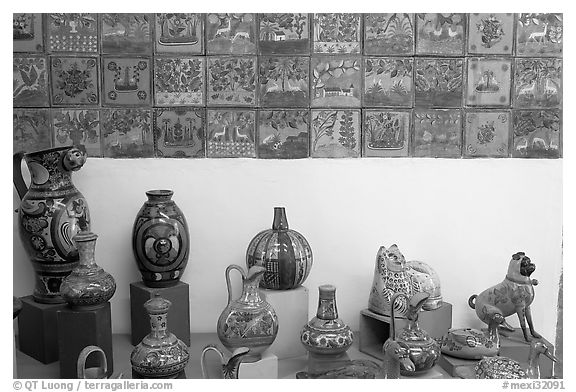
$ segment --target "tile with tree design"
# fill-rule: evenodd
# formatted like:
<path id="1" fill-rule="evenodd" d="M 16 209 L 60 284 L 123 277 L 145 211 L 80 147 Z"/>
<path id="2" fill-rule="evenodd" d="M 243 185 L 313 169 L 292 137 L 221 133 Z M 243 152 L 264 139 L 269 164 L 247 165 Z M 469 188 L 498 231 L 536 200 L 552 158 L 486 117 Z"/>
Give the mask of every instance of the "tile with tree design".
<path id="1" fill-rule="evenodd" d="M 256 103 L 256 57 L 208 57 L 207 86 L 207 101 L 208 105 L 236 106 L 254 106 Z"/>
<path id="2" fill-rule="evenodd" d="M 48 86 L 47 63 L 45 57 L 20 56 L 14 55 L 13 60 L 13 107 L 45 107 L 49 106 L 48 93 Z"/>
<path id="3" fill-rule="evenodd" d="M 365 14 L 364 25 L 364 54 L 369 55 L 414 55 L 414 14 L 406 13 L 371 13 Z"/>
<path id="4" fill-rule="evenodd" d="M 511 74 L 511 60 L 503 58 L 472 58 L 468 58 L 466 104 L 468 106 L 488 106 L 492 107 L 505 106 L 510 106 Z"/>
<path id="5" fill-rule="evenodd" d="M 465 14 L 455 13 L 418 13 L 416 16 L 417 41 L 416 39 L 416 54 L 449 55 L 456 56 L 464 54 L 465 31 L 466 19 Z"/>
<path id="6" fill-rule="evenodd" d="M 411 114 L 409 110 L 398 111 L 378 110 L 364 110 L 364 118 L 362 126 L 363 138 L 363 156 L 368 157 L 405 157 L 409 155 L 409 144 L 411 124 Z"/>
<path id="7" fill-rule="evenodd" d="M 462 107 L 463 82 L 463 59 L 459 59 L 417 58 L 415 68 L 415 106 L 420 107 Z"/>
<path id="8" fill-rule="evenodd" d="M 562 156 L 561 141 L 561 112 L 557 109 L 551 109 L 547 110 L 513 110 L 513 142 L 512 157 L 525 158 L 558 158 Z"/>
<path id="9" fill-rule="evenodd" d="M 188 157 L 205 157 L 205 108 L 194 108 L 178 107 L 176 108 L 158 108 L 154 109 L 154 132 L 156 156 L 161 157 L 181 158 Z"/>
<path id="10" fill-rule="evenodd" d="M 457 158 L 461 157 L 462 136 L 462 117 L 460 109 L 415 109 L 413 115 L 413 129 L 412 144 L 413 156 L 418 157 L 451 158 Z"/>
<path id="11" fill-rule="evenodd" d="M 234 158 L 243 157 L 252 158 L 256 157 L 255 148 L 256 131 L 254 110 L 232 109 L 207 109 L 207 140 L 206 155 L 210 158 Z"/>
<path id="12" fill-rule="evenodd" d="M 259 158 L 285 159 L 308 158 L 309 130 L 309 114 L 308 110 L 280 110 L 263 110 L 259 111 L 258 132 L 258 142 L 257 149 Z"/>
<path id="13" fill-rule="evenodd" d="M 361 102 L 361 58 L 348 56 L 338 57 L 313 57 L 311 60 L 312 77 L 311 86 L 311 92 L 312 96 L 311 103 L 311 107 L 359 107 Z"/>
<path id="14" fill-rule="evenodd" d="M 512 55 L 513 44 L 514 40 L 514 14 L 510 13 L 469 13 L 468 34 L 468 54 L 494 55 Z"/>
<path id="15" fill-rule="evenodd" d="M 13 152 L 31 152 L 50 148 L 52 145 L 52 134 L 51 130 L 49 109 L 19 109 L 15 108 L 13 111 Z"/>
<path id="16" fill-rule="evenodd" d="M 103 153 L 104 157 L 119 158 L 148 158 L 154 156 L 154 146 L 151 114 L 151 110 L 132 108 L 134 109 L 117 109 L 102 109 L 101 116 L 101 133 Z"/>
<path id="17" fill-rule="evenodd" d="M 314 24 L 314 33 L 313 48 L 314 53 L 337 54 L 344 54 L 361 53 L 360 44 L 361 46 L 361 32 L 360 30 L 361 14 L 347 13 L 316 13 L 313 20 Z"/>
<path id="18" fill-rule="evenodd" d="M 94 53 L 98 52 L 97 14 L 93 13 L 51 13 L 46 16 L 47 24 L 48 51 L 53 52 L 73 52 Z"/>
<path id="19" fill-rule="evenodd" d="M 256 21 L 255 14 L 249 13 L 208 13 L 206 25 L 207 54 L 230 54 L 234 55 L 251 54 L 256 54 Z"/>
<path id="20" fill-rule="evenodd" d="M 102 93 L 104 106 L 111 106 L 122 105 L 131 106 L 150 105 L 151 101 L 151 80 L 150 59 L 136 57 L 130 58 L 106 57 L 102 59 L 103 80 Z"/>
<path id="21" fill-rule="evenodd" d="M 54 131 L 54 147 L 72 145 L 83 146 L 90 157 L 102 157 L 100 138 L 100 121 L 99 110 L 95 109 L 52 109 L 52 123 Z"/>
<path id="22" fill-rule="evenodd" d="M 550 58 L 517 58 L 515 66 L 513 103 L 515 108 L 547 108 L 560 106 L 562 97 L 562 60 Z"/>
<path id="23" fill-rule="evenodd" d="M 309 102 L 309 57 L 275 57 L 260 57 L 259 62 L 259 73 L 260 105 L 266 107 L 307 107 Z"/>
<path id="24" fill-rule="evenodd" d="M 204 104 L 204 85 L 205 57 L 188 57 L 168 58 L 155 56 L 154 79 L 154 90 L 155 102 L 157 106 L 200 106 Z"/>
<path id="25" fill-rule="evenodd" d="M 516 37 L 516 56 L 558 56 L 562 54 L 563 32 L 563 14 L 559 13 L 521 13 L 518 17 Z"/>
<path id="26" fill-rule="evenodd" d="M 152 44 L 153 14 L 133 13 L 103 13 L 101 16 L 101 27 L 102 53 L 113 54 L 152 54 Z"/>
<path id="27" fill-rule="evenodd" d="M 13 52 L 41 52 L 44 50 L 43 39 L 43 19 L 41 13 L 13 13 Z"/>
<path id="28" fill-rule="evenodd" d="M 269 13 L 267 14 L 259 14 L 259 53 L 264 55 L 273 54 L 309 54 L 310 50 L 308 14 L 304 13 Z"/>
<path id="29" fill-rule="evenodd" d="M 99 96 L 98 57 L 77 57 L 51 56 L 51 97 L 53 106 L 86 105 L 98 105 L 99 101 Z"/>
<path id="30" fill-rule="evenodd" d="M 464 135 L 464 144 L 463 155 L 466 157 L 509 157 L 509 145 L 511 122 L 511 115 L 509 111 L 487 111 L 469 110 L 465 112 Z"/>
<path id="31" fill-rule="evenodd" d="M 196 13 L 157 13 L 155 17 L 155 39 L 154 43 L 156 53 L 168 53 L 203 54 L 204 50 L 203 44 L 204 40 L 204 15 Z"/>
<path id="32" fill-rule="evenodd" d="M 311 113 L 311 156 L 315 158 L 353 158 L 360 157 L 360 127 L 361 119 L 360 110 L 354 109 L 330 110 L 332 109 L 313 109 Z"/>
<path id="33" fill-rule="evenodd" d="M 364 98 L 363 102 L 364 106 L 373 107 L 388 106 L 413 107 L 413 58 L 365 58 L 364 71 Z"/>

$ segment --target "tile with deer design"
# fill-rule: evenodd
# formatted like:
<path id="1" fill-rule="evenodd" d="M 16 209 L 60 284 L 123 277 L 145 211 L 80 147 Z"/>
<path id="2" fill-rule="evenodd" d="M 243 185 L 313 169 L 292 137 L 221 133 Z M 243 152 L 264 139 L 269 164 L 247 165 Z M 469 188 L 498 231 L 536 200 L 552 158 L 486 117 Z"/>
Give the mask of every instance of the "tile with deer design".
<path id="1" fill-rule="evenodd" d="M 409 154 L 409 144 L 411 124 L 411 114 L 409 110 L 396 111 L 382 110 L 364 110 L 364 116 L 362 129 L 363 135 L 363 157 L 407 157 Z"/>
<path id="2" fill-rule="evenodd" d="M 305 109 L 298 110 L 294 110 L 274 109 L 276 110 L 260 110 L 258 114 L 259 118 L 258 125 L 257 152 L 258 158 L 271 159 L 288 159 L 307 158 L 309 155 L 309 111 Z"/>
<path id="3" fill-rule="evenodd" d="M 260 105 L 264 107 L 307 107 L 309 103 L 309 57 L 275 57 L 260 57 L 259 62 L 259 87 Z"/>
<path id="4" fill-rule="evenodd" d="M 249 13 L 208 13 L 206 19 L 206 36 L 207 44 L 206 48 L 207 54 L 230 54 L 235 55 L 252 54 L 256 54 L 256 19 L 255 14 Z"/>
<path id="5" fill-rule="evenodd" d="M 256 157 L 255 147 L 256 131 L 256 113 L 254 110 L 234 109 L 207 109 L 207 130 L 206 155 L 210 158 L 252 158 Z"/>
<path id="6" fill-rule="evenodd" d="M 176 107 L 174 108 L 158 108 L 154 109 L 154 132 L 156 156 L 159 157 L 182 158 L 189 157 L 196 158 L 205 156 L 205 129 L 206 123 L 205 118 L 206 114 L 204 108 Z"/>
<path id="7" fill-rule="evenodd" d="M 23 56 L 13 55 L 13 107 L 45 107 L 49 106 L 48 89 L 47 61 L 45 57 L 35 56 Z"/>
<path id="8" fill-rule="evenodd" d="M 97 13 L 51 13 L 46 15 L 48 47 L 48 51 L 53 52 L 71 52 L 98 53 Z"/>
<path id="9" fill-rule="evenodd" d="M 437 58 L 417 58 L 415 64 L 415 107 L 451 107 L 456 108 L 462 106 L 463 83 L 463 59 Z"/>
<path id="10" fill-rule="evenodd" d="M 156 53 L 204 54 L 204 15 L 197 13 L 157 13 L 155 16 L 155 37 L 154 44 Z"/>
<path id="11" fill-rule="evenodd" d="M 151 101 L 151 66 L 149 58 L 131 57 L 103 57 L 102 60 L 103 79 L 102 92 L 104 106 L 133 106 L 150 105 Z"/>
<path id="12" fill-rule="evenodd" d="M 13 13 L 13 52 L 41 52 L 44 50 L 43 35 L 43 19 L 41 13 Z"/>
<path id="13" fill-rule="evenodd" d="M 468 54 L 493 55 L 512 55 L 514 36 L 514 24 L 515 22 L 513 13 L 469 13 L 468 34 Z"/>
<path id="14" fill-rule="evenodd" d="M 514 84 L 513 104 L 515 108 L 544 108 L 557 107 L 561 105 L 562 95 L 562 60 L 551 58 L 517 58 L 515 63 Z"/>
<path id="15" fill-rule="evenodd" d="M 513 110 L 513 142 L 512 157 L 523 158 L 558 158 L 562 156 L 562 150 L 561 145 L 562 137 L 562 130 L 561 123 L 562 115 L 560 110 L 556 109 L 549 109 L 547 110 Z"/>
<path id="16" fill-rule="evenodd" d="M 412 155 L 416 157 L 458 158 L 461 157 L 462 138 L 462 117 L 460 109 L 415 109 L 413 115 Z"/>
<path id="17" fill-rule="evenodd" d="M 254 106 L 256 103 L 256 57 L 249 56 L 247 57 L 209 57 L 207 67 L 207 101 L 208 105 L 230 106 Z"/>
<path id="18" fill-rule="evenodd" d="M 365 58 L 364 67 L 364 97 L 363 102 L 365 106 L 370 107 L 392 106 L 403 107 L 413 107 L 413 59 L 397 57 L 395 58 L 381 58 Z"/>
<path id="19" fill-rule="evenodd" d="M 520 13 L 517 20 L 516 43 L 516 56 L 538 57 L 543 56 L 562 56 L 563 32 L 563 14 L 559 13 Z"/>
<path id="20" fill-rule="evenodd" d="M 170 58 L 155 56 L 154 79 L 154 90 L 155 104 L 158 106 L 200 106 L 204 104 L 204 83 L 205 61 L 205 57 L 186 57 Z"/>
<path id="21" fill-rule="evenodd" d="M 111 54 L 152 54 L 152 48 L 153 14 L 135 13 L 102 13 L 100 17 L 101 21 L 101 29 L 102 53 Z"/>
<path id="22" fill-rule="evenodd" d="M 467 81 L 466 106 L 488 106 L 492 107 L 505 106 L 510 106 L 511 74 L 511 60 L 502 58 L 477 58 L 469 57 L 467 63 Z"/>
<path id="23" fill-rule="evenodd" d="M 92 157 L 102 157 L 100 138 L 100 114 L 98 109 L 77 109 L 63 108 L 61 109 L 52 109 L 52 124 L 54 132 L 54 147 L 74 145 L 79 146 L 84 146 L 87 154 Z"/>
<path id="24" fill-rule="evenodd" d="M 356 158 L 361 156 L 360 147 L 361 115 L 359 109 L 313 109 L 311 113 L 311 151 L 310 155 L 315 158 Z"/>
<path id="25" fill-rule="evenodd" d="M 489 111 L 469 110 L 465 112 L 464 135 L 464 143 L 463 156 L 468 157 L 509 157 L 509 146 L 511 122 L 511 115 L 509 111 Z"/>
<path id="26" fill-rule="evenodd" d="M 414 55 L 414 14 L 406 13 L 371 13 L 365 14 L 364 23 L 364 54 L 369 55 Z"/>
<path id="27" fill-rule="evenodd" d="M 101 133 L 103 153 L 104 157 L 119 158 L 149 158 L 154 156 L 154 146 L 151 110 L 147 109 L 131 108 L 114 108 L 112 109 L 102 109 L 101 114 Z"/>
<path id="28" fill-rule="evenodd" d="M 268 13 L 266 14 L 259 14 L 259 53 L 264 55 L 275 54 L 310 54 L 309 25 L 308 14 L 304 13 Z"/>
<path id="29" fill-rule="evenodd" d="M 29 153 L 35 151 L 46 149 L 52 147 L 52 133 L 50 123 L 50 116 L 49 109 L 25 109 L 13 108 L 13 153 L 22 152 Z"/>
<path id="30" fill-rule="evenodd" d="M 311 62 L 312 75 L 311 92 L 312 96 L 311 103 L 311 107 L 359 107 L 361 100 L 361 58 L 356 56 L 332 57 L 312 57 Z"/>
<path id="31" fill-rule="evenodd" d="M 335 54 L 361 54 L 361 22 L 362 14 L 356 13 L 314 13 L 313 49 L 314 53 Z"/>
<path id="32" fill-rule="evenodd" d="M 72 57 L 56 56 L 50 56 L 51 74 L 51 99 L 53 106 L 98 105 L 99 99 L 98 57 L 84 57 L 76 56 Z"/>
<path id="33" fill-rule="evenodd" d="M 416 16 L 417 41 L 416 39 L 416 54 L 441 55 L 456 56 L 464 54 L 466 15 L 459 13 L 418 13 Z"/>

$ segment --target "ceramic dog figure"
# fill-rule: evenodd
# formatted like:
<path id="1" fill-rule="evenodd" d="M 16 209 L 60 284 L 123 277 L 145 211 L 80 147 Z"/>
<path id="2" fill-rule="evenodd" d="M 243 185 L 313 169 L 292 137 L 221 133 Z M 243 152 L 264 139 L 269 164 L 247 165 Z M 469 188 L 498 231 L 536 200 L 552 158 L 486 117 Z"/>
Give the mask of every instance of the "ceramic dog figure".
<path id="1" fill-rule="evenodd" d="M 510 261 L 508 271 L 504 281 L 484 291 L 478 295 L 472 295 L 468 301 L 470 306 L 475 309 L 478 317 L 485 323 L 489 325 L 496 320 L 500 320 L 500 324 L 503 328 L 514 330 L 511 326 L 505 322 L 505 318 L 515 313 L 518 315 L 523 334 L 526 341 L 531 341 L 527 331 L 526 321 L 532 337 L 541 338 L 541 335 L 534 330 L 530 306 L 534 298 L 534 291 L 533 286 L 538 284 L 538 281 L 530 278 L 536 267 L 525 254 L 524 252 L 518 252 L 512 256 L 512 260 Z"/>

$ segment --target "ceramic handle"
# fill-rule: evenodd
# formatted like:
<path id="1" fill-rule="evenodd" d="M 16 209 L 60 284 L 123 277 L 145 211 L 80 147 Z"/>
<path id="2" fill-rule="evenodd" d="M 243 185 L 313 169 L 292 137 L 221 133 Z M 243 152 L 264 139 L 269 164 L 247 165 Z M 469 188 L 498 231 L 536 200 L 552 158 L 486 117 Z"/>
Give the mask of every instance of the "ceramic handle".
<path id="1" fill-rule="evenodd" d="M 21 200 L 27 192 L 28 188 L 23 178 L 21 167 L 21 162 L 24 156 L 24 152 L 18 152 L 13 155 L 13 182 L 16 189 Z"/>
<path id="2" fill-rule="evenodd" d="M 227 288 L 228 292 L 228 300 L 227 305 L 229 305 L 232 299 L 232 290 L 230 278 L 230 271 L 234 269 L 238 270 L 241 274 L 243 283 L 246 278 L 246 273 L 245 273 L 243 268 L 238 265 L 234 264 L 228 266 L 225 272 Z"/>
<path id="3" fill-rule="evenodd" d="M 210 344 L 204 348 L 201 354 L 201 371 L 203 380 L 208 378 L 206 370 L 205 361 L 205 356 L 208 351 L 214 351 L 219 355 L 221 362 L 222 364 L 224 360 L 224 358 L 222 352 L 214 345 Z"/>
<path id="4" fill-rule="evenodd" d="M 80 352 L 77 363 L 77 379 L 85 379 L 86 377 L 85 367 L 87 358 L 90 354 L 95 353 L 99 353 L 101 360 L 101 366 L 103 369 L 103 374 L 106 378 L 107 370 L 107 361 L 106 356 L 104 352 L 100 347 L 91 345 L 86 347 Z"/>

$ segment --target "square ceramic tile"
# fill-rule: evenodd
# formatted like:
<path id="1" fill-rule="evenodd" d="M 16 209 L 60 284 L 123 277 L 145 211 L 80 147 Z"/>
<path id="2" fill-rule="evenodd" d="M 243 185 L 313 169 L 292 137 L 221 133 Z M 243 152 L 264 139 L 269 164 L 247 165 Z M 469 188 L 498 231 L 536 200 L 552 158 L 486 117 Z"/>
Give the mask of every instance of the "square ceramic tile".
<path id="1" fill-rule="evenodd" d="M 361 63 L 362 61 L 360 57 L 343 56 L 339 57 L 313 57 L 311 60 L 311 67 L 312 71 L 311 92 L 312 97 L 311 102 L 311 107 L 359 107 L 361 100 Z"/>
<path id="2" fill-rule="evenodd" d="M 413 58 L 365 58 L 364 67 L 364 98 L 363 102 L 364 106 L 373 107 L 388 106 L 409 107 L 413 107 Z"/>
<path id="3" fill-rule="evenodd" d="M 99 99 L 98 57 L 78 57 L 50 57 L 51 65 L 51 98 L 53 106 L 84 105 L 98 105 Z"/>
<path id="4" fill-rule="evenodd" d="M 207 140 L 206 155 L 210 158 L 237 158 L 241 157 L 252 158 L 256 157 L 255 148 L 255 110 L 223 109 L 207 109 Z"/>
<path id="5" fill-rule="evenodd" d="M 344 54 L 361 53 L 360 43 L 361 39 L 361 32 L 360 27 L 362 14 L 356 13 L 314 13 L 313 49 L 314 53 L 337 54 Z"/>
<path id="6" fill-rule="evenodd" d="M 152 54 L 152 42 L 153 14 L 123 13 L 103 13 L 101 16 L 101 27 L 102 53 L 117 54 Z"/>
<path id="7" fill-rule="evenodd" d="M 416 17 L 417 40 L 416 41 L 416 54 L 449 55 L 463 55 L 464 51 L 466 15 L 459 13 L 418 13 Z"/>
<path id="8" fill-rule="evenodd" d="M 402 111 L 374 110 L 364 110 L 364 116 L 362 129 L 363 135 L 363 157 L 405 157 L 409 155 L 409 144 L 411 124 L 411 111 Z"/>
<path id="9" fill-rule="evenodd" d="M 552 109 L 548 110 L 513 110 L 513 142 L 512 157 L 525 158 L 558 158 L 562 156 L 561 141 L 561 112 L 557 109 Z"/>
<path id="10" fill-rule="evenodd" d="M 52 13 L 46 15 L 47 31 L 47 41 L 48 51 L 53 52 L 75 52 L 94 53 L 98 52 L 97 14 L 83 13 Z"/>
<path id="11" fill-rule="evenodd" d="M 254 106 L 256 103 L 256 57 L 248 56 L 250 57 L 209 57 L 207 67 L 208 67 L 207 76 L 207 101 L 209 105 L 236 106 Z"/>
<path id="12" fill-rule="evenodd" d="M 260 54 L 310 54 L 309 25 L 308 14 L 304 13 L 269 13 L 267 14 L 259 14 L 259 50 Z"/>
<path id="13" fill-rule="evenodd" d="M 360 157 L 360 139 L 361 117 L 360 110 L 354 109 L 343 109 L 339 110 L 325 109 L 316 109 L 311 111 L 311 150 L 310 155 L 315 158 L 353 158 Z"/>
<path id="14" fill-rule="evenodd" d="M 102 89 L 103 105 L 111 106 L 120 105 L 133 106 L 150 105 L 151 101 L 151 62 L 149 58 L 127 57 L 129 58 L 111 57 L 102 57 L 103 82 Z"/>
<path id="15" fill-rule="evenodd" d="M 509 145 L 511 122 L 511 115 L 509 111 L 474 111 L 470 110 L 465 112 L 464 135 L 464 156 L 469 157 L 508 157 L 509 153 Z"/>
<path id="16" fill-rule="evenodd" d="M 156 157 L 171 157 L 175 158 L 186 157 L 205 157 L 205 109 L 201 108 L 190 108 L 180 107 L 178 108 L 158 108 L 154 109 L 154 129 L 156 152 Z"/>
<path id="17" fill-rule="evenodd" d="M 204 84 L 205 62 L 205 57 L 167 58 L 155 56 L 154 79 L 154 90 L 155 102 L 157 106 L 200 106 L 204 104 L 204 94 L 205 88 Z"/>
<path id="18" fill-rule="evenodd" d="M 52 147 L 52 138 L 51 133 L 49 109 L 13 109 L 13 153 L 24 151 L 23 152 L 27 153 Z"/>
<path id="19" fill-rule="evenodd" d="M 550 58 L 517 58 L 515 65 L 513 103 L 515 108 L 542 108 L 557 107 L 561 104 L 562 98 L 562 60 Z"/>
<path id="20" fill-rule="evenodd" d="M 54 131 L 54 147 L 71 145 L 84 146 L 88 155 L 94 157 L 101 157 L 100 128 L 100 115 L 99 110 L 95 109 L 52 109 L 52 123 Z"/>
<path id="21" fill-rule="evenodd" d="M 307 107 L 309 103 L 309 57 L 278 57 L 259 57 L 259 79 L 260 105 L 267 107 Z"/>
<path id="22" fill-rule="evenodd" d="M 516 38 L 516 56 L 523 56 L 536 57 L 543 56 L 562 56 L 563 32 L 563 14 L 559 13 L 522 13 L 518 15 Z"/>
<path id="23" fill-rule="evenodd" d="M 230 54 L 234 55 L 251 54 L 256 54 L 256 19 L 255 14 L 249 13 L 224 13 L 220 14 L 212 13 L 208 13 L 206 19 L 206 24 L 207 54 Z"/>
<path id="24" fill-rule="evenodd" d="M 416 58 L 415 93 L 415 107 L 462 107 L 463 83 L 463 60 L 460 59 Z"/>
<path id="25" fill-rule="evenodd" d="M 468 54 L 499 55 L 512 55 L 513 44 L 514 40 L 514 14 L 510 13 L 469 13 L 468 34 Z"/>
<path id="26" fill-rule="evenodd" d="M 156 53 L 173 53 L 204 54 L 204 15 L 196 13 L 157 13 L 155 16 L 155 38 L 154 43 Z"/>
<path id="27" fill-rule="evenodd" d="M 414 14 L 404 13 L 371 13 L 365 14 L 364 23 L 364 54 L 369 55 L 414 55 Z"/>
<path id="28" fill-rule="evenodd" d="M 413 115 L 412 155 L 415 157 L 428 157 L 459 158 L 461 155 L 462 137 L 462 117 L 460 109 L 415 109 Z"/>
<path id="29" fill-rule="evenodd" d="M 13 106 L 16 107 L 22 106 L 45 107 L 49 105 L 48 96 L 48 86 L 47 63 L 45 57 L 20 56 L 14 55 L 13 60 Z"/>
<path id="30" fill-rule="evenodd" d="M 286 159 L 307 158 L 309 154 L 309 110 L 279 110 L 262 110 L 259 112 L 258 131 L 258 142 L 257 149 L 259 158 Z"/>
<path id="31" fill-rule="evenodd" d="M 13 13 L 13 52 L 42 52 L 44 48 L 43 41 L 43 21 L 42 14 L 38 13 Z"/>
<path id="32" fill-rule="evenodd" d="M 510 106 L 511 72 L 511 59 L 485 58 L 468 58 L 467 65 L 467 82 L 466 105 L 471 106 L 489 106 L 493 107 L 504 106 Z"/>
<path id="33" fill-rule="evenodd" d="M 151 110 L 142 109 L 125 109 L 116 108 L 112 109 L 103 109 L 101 113 L 101 133 L 103 153 L 104 157 L 119 158 L 146 158 L 154 156 L 154 144 L 152 126 Z"/>

